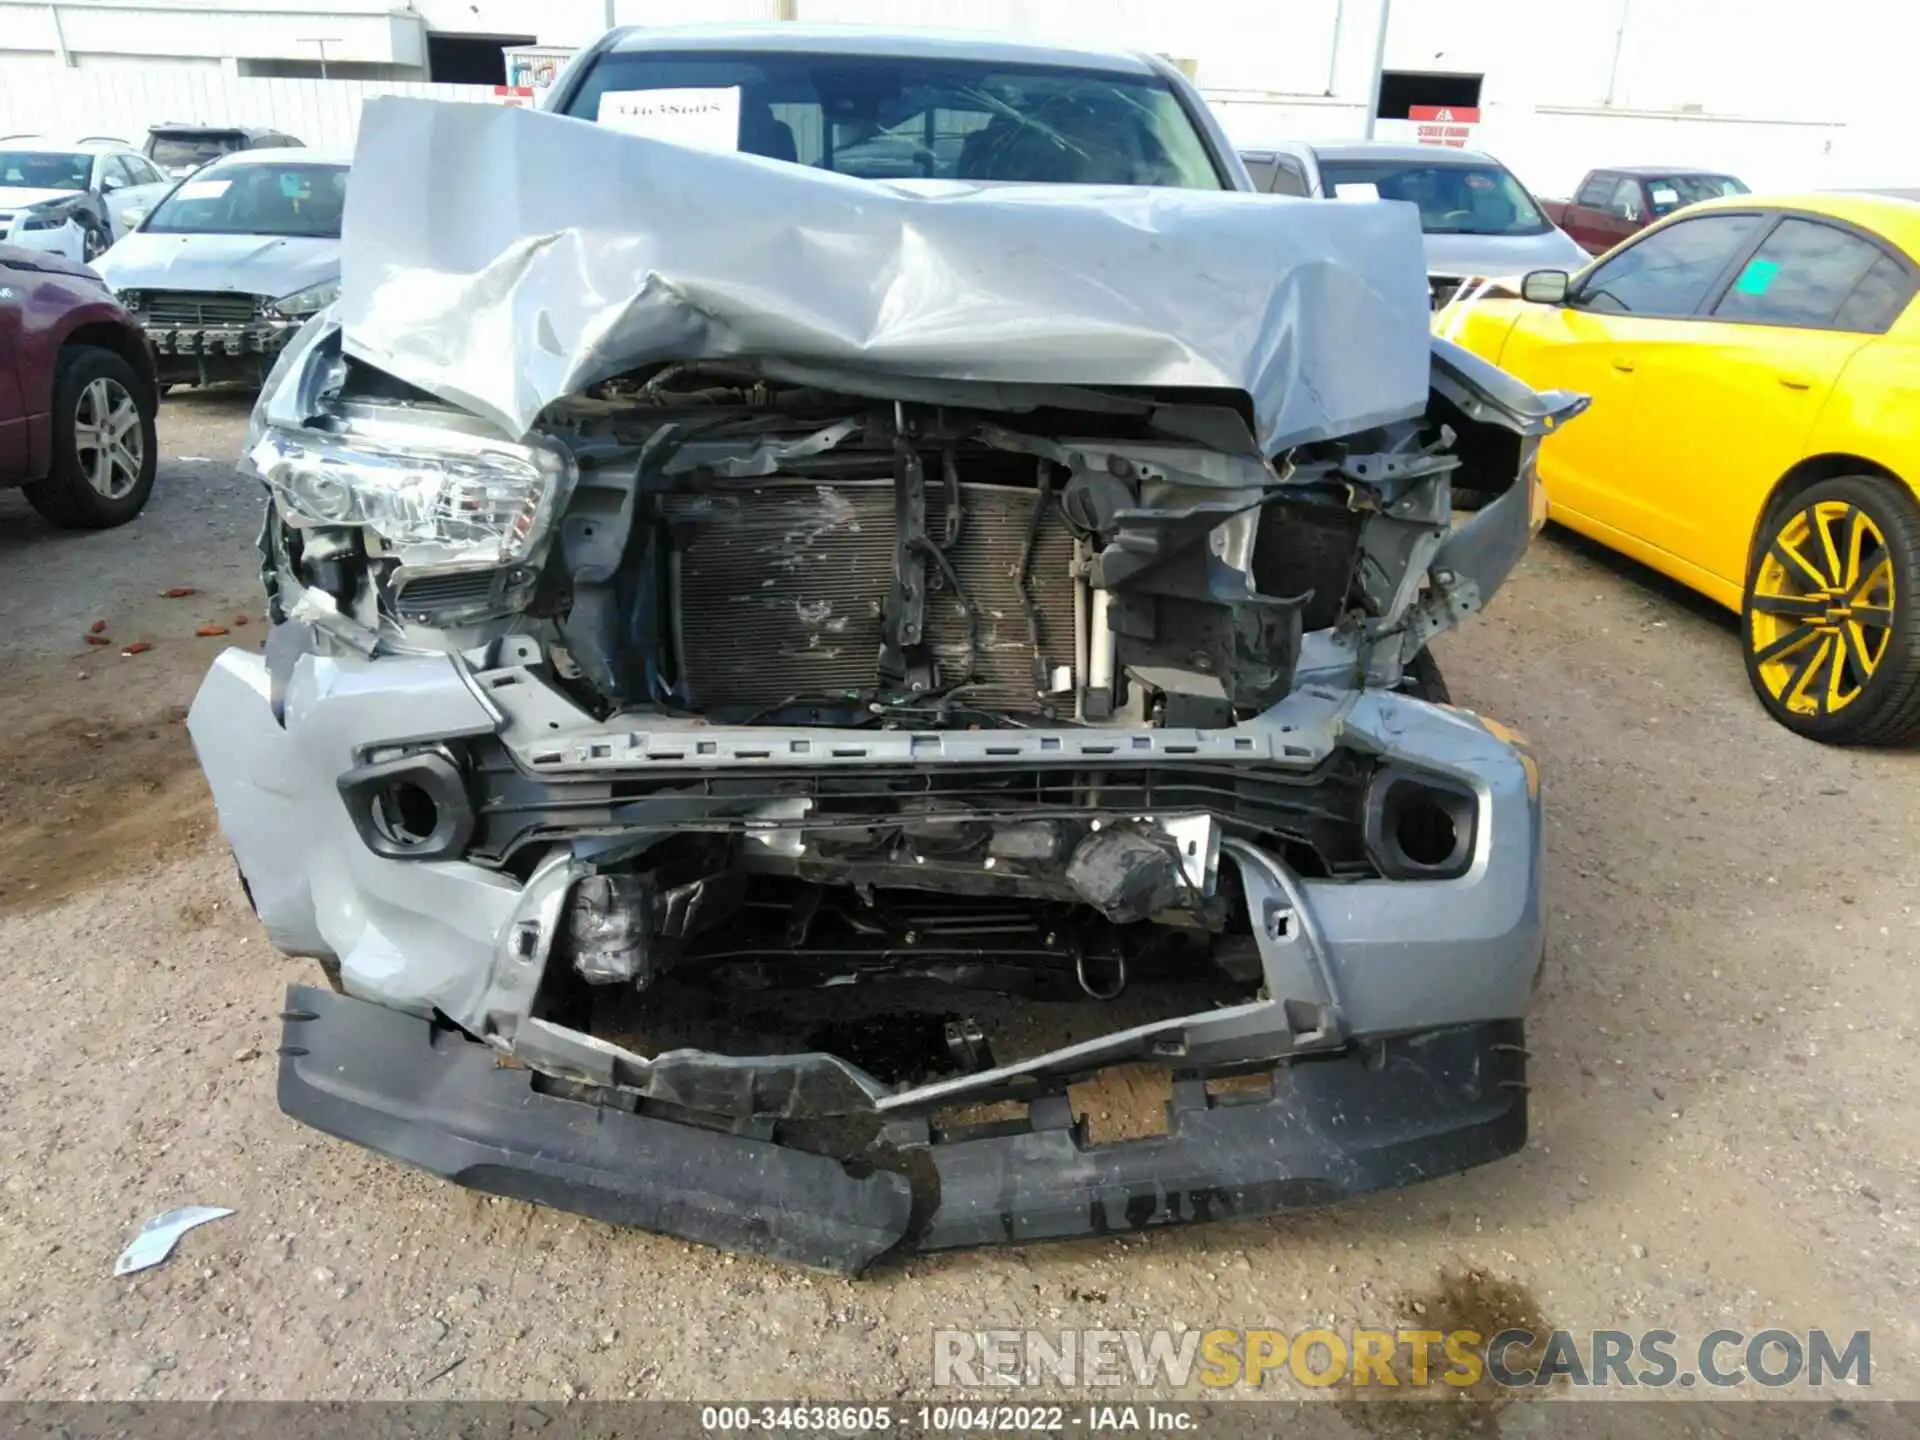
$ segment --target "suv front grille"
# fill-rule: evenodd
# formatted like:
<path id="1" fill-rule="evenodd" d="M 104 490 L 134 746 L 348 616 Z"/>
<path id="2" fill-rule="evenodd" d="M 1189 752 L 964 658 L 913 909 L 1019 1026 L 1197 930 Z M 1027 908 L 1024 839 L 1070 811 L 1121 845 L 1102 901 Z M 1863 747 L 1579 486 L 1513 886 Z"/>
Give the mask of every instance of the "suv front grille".
<path id="1" fill-rule="evenodd" d="M 232 292 L 198 292 L 150 291 L 143 318 L 147 324 L 159 327 L 195 327 L 245 325 L 255 319 L 260 297 Z"/>

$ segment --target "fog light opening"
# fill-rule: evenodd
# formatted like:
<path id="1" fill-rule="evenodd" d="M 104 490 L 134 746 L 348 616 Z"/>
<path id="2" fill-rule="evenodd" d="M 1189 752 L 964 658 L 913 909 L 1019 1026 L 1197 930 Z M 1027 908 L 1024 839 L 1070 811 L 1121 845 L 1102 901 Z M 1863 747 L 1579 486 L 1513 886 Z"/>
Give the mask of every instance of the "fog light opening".
<path id="1" fill-rule="evenodd" d="M 1459 835 L 1454 816 L 1435 796 L 1419 794 L 1405 799 L 1399 809 L 1393 832 L 1394 843 L 1409 862 L 1424 867 L 1436 867 L 1444 865 L 1455 856 Z"/>
<path id="2" fill-rule="evenodd" d="M 377 831 L 392 845 L 402 848 L 416 848 L 433 841 L 440 826 L 440 807 L 432 795 L 419 784 L 403 779 L 389 783 L 375 792 L 372 802 L 372 821 Z"/>
<path id="3" fill-rule="evenodd" d="M 1377 776 L 1368 798 L 1366 820 L 1367 848 L 1384 878 L 1428 880 L 1457 878 L 1470 868 L 1477 832 L 1476 799 L 1470 789 L 1449 779 L 1389 766 Z"/>

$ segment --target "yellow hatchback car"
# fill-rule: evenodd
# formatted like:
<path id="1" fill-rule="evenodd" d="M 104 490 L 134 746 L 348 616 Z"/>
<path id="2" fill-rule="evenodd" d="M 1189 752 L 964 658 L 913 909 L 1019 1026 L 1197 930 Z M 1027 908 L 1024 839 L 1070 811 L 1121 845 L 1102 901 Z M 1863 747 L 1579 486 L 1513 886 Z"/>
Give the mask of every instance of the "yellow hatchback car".
<path id="1" fill-rule="evenodd" d="M 1544 442 L 1538 461 L 1553 519 L 1659 570 L 1742 614 L 1748 675 L 1768 712 L 1798 734 L 1835 744 L 1888 744 L 1920 734 L 1920 340 L 1920 202 L 1861 194 L 1824 193 L 1775 198 L 1730 196 L 1681 210 L 1572 276 L 1534 271 L 1514 298 L 1463 295 L 1437 315 L 1434 328 L 1537 388 L 1577 390 L 1594 398 L 1587 415 Z"/>

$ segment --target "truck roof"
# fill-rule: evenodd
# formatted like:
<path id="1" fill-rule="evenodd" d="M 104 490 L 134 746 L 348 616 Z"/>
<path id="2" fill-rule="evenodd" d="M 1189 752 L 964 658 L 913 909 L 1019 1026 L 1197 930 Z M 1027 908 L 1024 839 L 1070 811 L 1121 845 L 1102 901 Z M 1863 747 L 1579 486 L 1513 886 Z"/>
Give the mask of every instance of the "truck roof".
<path id="1" fill-rule="evenodd" d="M 1607 165 L 1592 167 L 1588 174 L 1604 173 L 1639 178 L 1657 178 L 1679 176 L 1710 176 L 1732 178 L 1731 172 L 1721 168 L 1678 165 Z"/>
<path id="2" fill-rule="evenodd" d="M 970 32 L 933 29 L 892 29 L 870 26 L 771 22 L 756 24 L 622 27 L 610 36 L 604 48 L 617 53 L 726 50 L 946 59 L 986 63 L 1054 66 L 1147 76 L 1161 73 L 1161 66 L 1141 52 L 1006 38 Z"/>

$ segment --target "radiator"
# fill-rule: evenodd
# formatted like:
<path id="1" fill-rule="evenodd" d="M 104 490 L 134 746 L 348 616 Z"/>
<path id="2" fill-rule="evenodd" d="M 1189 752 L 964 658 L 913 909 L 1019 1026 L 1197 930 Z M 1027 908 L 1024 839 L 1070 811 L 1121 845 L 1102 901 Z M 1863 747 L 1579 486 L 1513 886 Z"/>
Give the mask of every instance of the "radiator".
<path id="1" fill-rule="evenodd" d="M 828 483 L 774 478 L 756 485 L 665 498 L 664 511 L 673 532 L 677 653 L 685 700 L 698 710 L 735 706 L 772 707 L 793 696 L 873 691 L 882 639 L 882 609 L 892 585 L 896 530 L 891 480 Z M 969 704 L 1000 711 L 1033 712 L 1039 708 L 1033 677 L 1033 653 L 1016 578 L 1038 491 L 1020 487 L 965 483 L 961 488 L 962 526 L 946 557 L 978 619 Z M 1039 615 L 1040 651 L 1048 673 L 1073 664 L 1073 543 L 1056 509 L 1050 507 L 1036 541 L 1026 583 Z M 948 686 L 967 673 L 968 624 L 952 584 L 930 560 L 924 634 Z M 945 536 L 946 495 L 938 480 L 927 486 L 927 533 L 937 540 Z"/>

